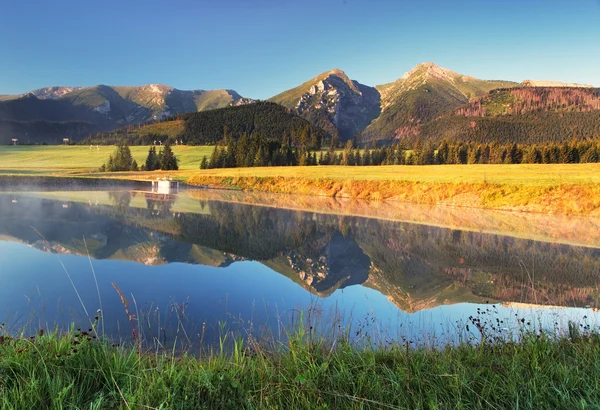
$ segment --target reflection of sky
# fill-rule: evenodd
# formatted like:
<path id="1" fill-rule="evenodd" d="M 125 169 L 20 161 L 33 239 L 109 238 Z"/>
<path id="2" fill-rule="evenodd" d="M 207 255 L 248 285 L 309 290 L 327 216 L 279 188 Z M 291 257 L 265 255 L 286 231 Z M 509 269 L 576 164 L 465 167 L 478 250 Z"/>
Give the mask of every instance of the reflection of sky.
<path id="1" fill-rule="evenodd" d="M 469 316 L 477 316 L 477 308 L 481 309 L 480 317 L 494 323 L 497 317 L 505 322 L 501 327 L 513 328 L 518 319 L 524 318 L 534 326 L 540 322 L 549 329 L 557 319 L 563 327 L 569 319 L 581 324 L 584 315 L 589 317 L 587 323 L 597 324 L 600 317 L 589 309 L 519 309 L 494 305 L 459 304 L 439 307 L 410 314 L 401 311 L 379 292 L 363 286 L 353 286 L 334 292 L 330 297 L 323 299 L 311 294 L 288 278 L 257 262 L 239 262 L 223 268 L 175 263 L 167 265 L 153 266 L 113 260 L 91 260 L 97 277 L 104 310 L 105 323 L 108 333 L 125 335 L 129 326 L 119 297 L 110 283 L 115 283 L 132 303 L 135 299 L 139 311 L 153 311 L 153 319 L 165 324 L 166 315 L 174 303 L 182 305 L 187 302 L 186 317 L 191 326 L 197 328 L 203 322 L 215 329 L 219 321 L 236 322 L 241 318 L 246 328 L 251 320 L 256 327 L 268 324 L 274 328 L 279 321 L 287 326 L 299 311 L 317 312 L 314 317 L 324 331 L 334 326 L 336 316 L 341 315 L 341 328 L 352 322 L 351 335 L 358 338 L 371 336 L 377 341 L 400 340 L 404 337 L 417 343 L 440 343 L 446 340 L 454 340 L 459 333 L 463 333 Z M 4 285 L 0 288 L 0 320 L 17 329 L 30 324 L 33 329 L 55 324 L 67 325 L 73 322 L 80 327 L 86 325 L 85 317 L 67 275 L 60 264 L 61 260 L 70 275 L 92 317 L 100 306 L 89 260 L 84 256 L 56 255 L 42 252 L 19 243 L 0 241 L 0 276 Z M 475 331 L 471 325 L 470 332 L 476 337 Z"/>

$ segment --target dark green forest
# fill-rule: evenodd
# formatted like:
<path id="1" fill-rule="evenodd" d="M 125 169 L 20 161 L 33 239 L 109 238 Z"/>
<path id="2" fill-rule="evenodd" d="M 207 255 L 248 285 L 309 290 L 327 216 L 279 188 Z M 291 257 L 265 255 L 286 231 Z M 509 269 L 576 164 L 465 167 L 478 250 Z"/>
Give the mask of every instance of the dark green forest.
<path id="1" fill-rule="evenodd" d="M 183 114 L 168 118 L 164 122 L 173 122 L 177 120 L 183 120 L 183 128 L 175 138 L 148 132 L 142 127 L 126 127 L 109 132 L 96 134 L 85 139 L 83 144 L 114 144 L 122 139 L 126 139 L 130 145 L 150 145 L 157 140 L 175 139 L 189 145 L 211 145 L 219 142 L 226 138 L 238 139 L 244 135 L 248 136 L 259 137 L 266 141 L 277 141 L 286 145 L 316 147 L 331 140 L 331 136 L 326 132 L 294 114 L 278 104 L 265 102 L 258 103 L 194 113 Z"/>
<path id="2" fill-rule="evenodd" d="M 268 144 L 258 139 L 244 138 L 237 141 L 232 140 L 226 145 L 217 145 L 209 159 L 204 157 L 200 164 L 201 169 L 265 166 L 328 165 L 362 166 L 395 165 L 433 165 L 456 164 L 553 164 L 576 163 L 600 163 L 600 140 L 574 140 L 567 142 L 526 145 L 513 143 L 509 144 L 490 143 L 483 144 L 442 141 L 438 146 L 429 141 L 424 145 L 418 140 L 410 148 L 400 143 L 386 147 L 367 149 L 359 149 L 353 141 L 348 141 L 343 151 L 339 152 L 330 147 L 329 150 L 320 152 L 283 146 L 279 144 Z"/>

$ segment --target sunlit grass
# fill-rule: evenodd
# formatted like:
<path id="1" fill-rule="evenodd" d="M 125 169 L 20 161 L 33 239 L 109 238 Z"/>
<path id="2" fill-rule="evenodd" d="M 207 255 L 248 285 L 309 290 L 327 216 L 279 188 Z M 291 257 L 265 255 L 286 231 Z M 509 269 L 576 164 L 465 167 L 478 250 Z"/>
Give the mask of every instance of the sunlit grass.
<path id="1" fill-rule="evenodd" d="M 115 146 L 68 146 L 0 146 L 0 174 L 38 174 L 77 173 L 97 170 L 115 150 Z M 203 146 L 173 146 L 173 150 L 179 161 L 180 169 L 198 169 L 202 156 L 208 156 L 212 153 L 213 147 Z M 140 166 L 144 163 L 149 150 L 149 146 L 130 146 L 132 154 Z"/>
<path id="2" fill-rule="evenodd" d="M 278 345 L 264 345 L 252 340 L 233 339 L 230 350 L 218 347 L 200 357 L 181 352 L 141 352 L 135 345 L 117 346 L 95 338 L 85 331 L 56 332 L 31 338 L 0 336 L 0 406 L 5 409 L 46 408 L 132 409 L 136 408 L 205 409 L 277 408 L 281 409 L 374 408 L 586 408 L 600 402 L 600 365 L 597 360 L 600 350 L 600 337 L 594 333 L 583 335 L 576 330 L 560 337 L 526 333 L 520 340 L 490 343 L 465 343 L 440 350 L 428 348 L 414 349 L 408 345 L 394 343 L 386 347 L 356 348 L 344 338 L 332 341 L 311 337 L 308 328 L 300 327 L 288 335 L 288 342 Z"/>
<path id="3" fill-rule="evenodd" d="M 340 179 L 362 181 L 401 181 L 424 182 L 448 182 L 513 184 L 543 186 L 570 183 L 600 183 L 600 164 L 479 164 L 473 165 L 413 166 L 327 166 L 305 167 L 272 167 L 223 169 L 203 170 L 198 172 L 197 176 L 242 177 L 272 177 L 322 179 Z"/>

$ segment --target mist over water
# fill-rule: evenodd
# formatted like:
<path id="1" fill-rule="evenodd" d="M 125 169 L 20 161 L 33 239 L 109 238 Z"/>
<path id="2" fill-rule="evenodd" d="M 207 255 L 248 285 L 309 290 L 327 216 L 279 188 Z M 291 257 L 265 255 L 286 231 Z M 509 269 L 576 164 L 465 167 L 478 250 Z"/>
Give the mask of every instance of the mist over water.
<path id="1" fill-rule="evenodd" d="M 137 330 L 147 339 L 167 345 L 177 337 L 191 344 L 216 342 L 225 327 L 241 335 L 277 339 L 300 319 L 311 325 L 316 332 L 334 336 L 346 332 L 359 341 L 405 341 L 417 344 L 441 344 L 479 335 L 475 328 L 467 326 L 475 316 L 487 321 L 500 333 L 514 332 L 521 326 L 553 328 L 565 327 L 569 320 L 594 327 L 598 319 L 600 276 L 600 250 L 595 237 L 569 226 L 596 226 L 591 218 L 586 224 L 563 217 L 545 221 L 552 231 L 543 235 L 521 223 L 513 226 L 499 221 L 518 220 L 495 212 L 459 216 L 456 210 L 406 206 L 388 209 L 382 204 L 324 202 L 323 198 L 299 206 L 300 198 L 204 191 L 168 195 L 126 190 L 88 190 L 16 190 L 0 193 L 0 273 L 4 286 L 0 288 L 0 319 L 9 329 L 35 332 L 38 328 L 66 327 L 72 323 L 86 329 L 99 308 L 105 332 L 115 339 L 130 340 L 132 328 L 117 288 L 127 300 Z M 499 226 L 515 231 L 498 233 Z M 464 227 L 453 225 L 460 219 Z"/>

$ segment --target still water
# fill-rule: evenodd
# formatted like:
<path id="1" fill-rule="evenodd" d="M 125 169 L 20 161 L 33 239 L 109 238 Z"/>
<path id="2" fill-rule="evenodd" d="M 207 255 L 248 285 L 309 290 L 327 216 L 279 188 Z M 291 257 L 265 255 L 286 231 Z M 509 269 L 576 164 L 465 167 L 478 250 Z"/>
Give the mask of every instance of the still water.
<path id="1" fill-rule="evenodd" d="M 174 342 L 191 345 L 215 343 L 227 330 L 244 337 L 279 339 L 301 319 L 317 333 L 334 336 L 345 334 L 358 342 L 437 344 L 480 337 L 470 318 L 482 318 L 489 333 L 510 334 L 524 328 L 565 328 L 567 322 L 596 327 L 600 300 L 600 243 L 597 219 L 525 215 L 396 204 L 366 203 L 215 191 L 183 191 L 174 196 L 137 191 L 45 191 L 35 192 L 0 192 L 0 321 L 7 331 L 35 332 L 38 328 L 75 327 L 88 328 L 94 316 L 99 316 L 98 326 L 113 339 L 131 340 L 133 329 L 149 343 L 167 347 Z"/>

